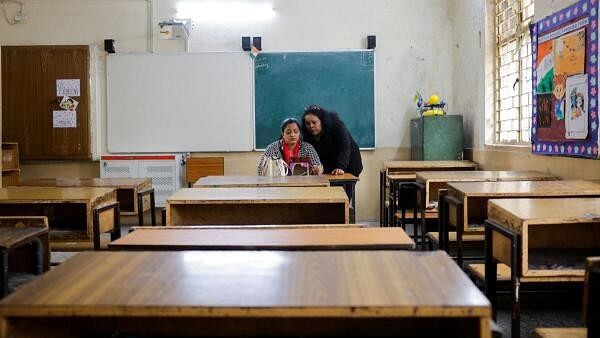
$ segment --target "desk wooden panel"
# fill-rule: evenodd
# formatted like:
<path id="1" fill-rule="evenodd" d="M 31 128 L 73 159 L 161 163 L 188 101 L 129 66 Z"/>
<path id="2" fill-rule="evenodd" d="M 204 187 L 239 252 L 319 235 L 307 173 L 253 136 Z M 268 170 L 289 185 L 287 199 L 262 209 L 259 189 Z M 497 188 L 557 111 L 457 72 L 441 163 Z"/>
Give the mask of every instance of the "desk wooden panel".
<path id="1" fill-rule="evenodd" d="M 195 225 L 173 226 L 162 226 L 158 227 L 154 226 L 135 226 L 130 228 L 130 232 L 137 230 L 179 230 L 202 229 L 286 229 L 309 228 L 335 228 L 339 227 L 352 228 L 362 228 L 367 226 L 363 224 L 287 224 L 283 225 Z"/>
<path id="2" fill-rule="evenodd" d="M 579 249 L 589 249 L 600 254 L 600 198 L 575 198 L 525 199 L 491 199 L 488 203 L 488 218 L 508 230 L 515 233 L 520 241 L 520 264 L 517 268 L 523 281 L 567 280 L 576 281 L 583 281 L 585 268 L 583 264 L 586 257 L 582 257 L 581 268 L 573 268 L 553 270 L 549 268 L 543 269 L 529 267 L 532 250 L 557 250 L 561 254 L 566 255 L 568 250 Z M 494 234 L 493 241 L 494 257 L 501 262 L 511 266 L 511 262 L 507 258 L 506 243 L 503 236 Z"/>
<path id="3" fill-rule="evenodd" d="M 156 335 L 253 336 L 267 335 L 310 336 L 354 335 L 433 336 L 490 337 L 490 304 L 477 288 L 444 252 L 384 251 L 339 251 L 329 252 L 307 251 L 194 251 L 190 252 L 82 252 L 1 301 L 0 316 L 6 326 L 5 336 L 18 337 L 75 337 L 115 333 L 137 335 L 152 334 Z"/>
<path id="4" fill-rule="evenodd" d="M 65 249 L 79 249 L 83 246 L 94 244 L 93 225 L 93 214 L 95 209 L 116 203 L 116 190 L 107 188 L 77 187 L 72 188 L 66 187 L 42 187 L 12 186 L 0 190 L 0 216 L 17 216 L 21 215 L 36 216 L 47 216 L 50 228 L 51 247 Z M 114 208 L 99 213 L 99 233 L 115 231 L 115 217 Z"/>
<path id="5" fill-rule="evenodd" d="M 400 228 L 353 228 L 345 227 L 321 228 L 291 228 L 283 229 L 279 228 L 263 229 L 173 229 L 160 231 L 139 229 L 122 238 L 110 243 L 109 248 L 117 250 L 387 250 L 409 250 L 414 249 L 414 241 Z"/>
<path id="6" fill-rule="evenodd" d="M 423 161 L 385 160 L 382 167 L 389 172 L 399 172 L 410 171 L 415 172 L 419 171 L 440 170 L 458 170 L 459 168 L 463 168 L 467 170 L 473 170 L 477 169 L 477 163 L 470 161 Z"/>
<path id="7" fill-rule="evenodd" d="M 117 190 L 117 199 L 120 204 L 120 211 L 121 215 L 138 215 L 138 205 L 137 200 L 138 192 L 152 188 L 152 180 L 149 178 L 59 178 L 42 178 L 40 179 L 33 179 L 24 181 L 20 181 L 18 185 L 23 186 L 38 186 L 61 187 L 98 187 L 113 188 Z M 150 210 L 151 204 L 149 195 L 143 196 L 143 211 Z"/>
<path id="8" fill-rule="evenodd" d="M 328 179 L 323 176 L 254 176 L 232 175 L 225 176 L 208 176 L 198 179 L 193 186 L 195 188 L 211 188 L 220 187 L 224 188 L 231 187 L 283 187 L 287 186 L 292 187 L 326 187 L 330 185 Z"/>
<path id="9" fill-rule="evenodd" d="M 324 174 L 323 176 L 328 179 L 331 186 L 339 186 L 343 187 L 350 201 L 350 210 L 349 215 L 351 224 L 356 222 L 356 184 L 359 180 L 359 178 L 349 173 L 345 173 L 341 175 Z"/>
<path id="10" fill-rule="evenodd" d="M 487 216 L 487 201 L 492 198 L 504 198 L 549 197 L 600 197 L 600 183 L 580 180 L 568 180 L 562 181 L 559 180 L 555 181 L 514 181 L 484 182 L 454 182 L 448 183 L 448 195 L 455 197 L 463 202 L 463 215 L 467 215 L 462 222 L 465 230 L 469 230 L 468 224 L 472 221 L 482 224 Z M 456 214 L 451 208 L 450 213 Z M 482 230 L 481 227 L 476 230 Z"/>
<path id="11" fill-rule="evenodd" d="M 485 231 L 486 251 L 485 267 L 486 293 L 494 305 L 496 304 L 496 281 L 497 261 L 511 267 L 512 325 L 512 337 L 520 337 L 520 301 L 519 292 L 521 283 L 535 282 L 540 283 L 580 283 L 584 281 L 585 265 L 585 256 L 600 255 L 600 198 L 556 198 L 534 199 L 524 198 L 522 199 L 492 199 L 488 201 L 488 218 Z"/>
<path id="12" fill-rule="evenodd" d="M 167 199 L 167 225 L 199 225 L 206 224 L 217 225 L 232 224 L 287 224 L 348 223 L 349 219 L 348 210 L 348 198 L 341 187 L 259 187 L 257 188 L 187 188 L 179 190 Z"/>
<path id="13" fill-rule="evenodd" d="M 533 181 L 560 180 L 560 178 L 550 174 L 534 171 L 439 171 L 435 172 L 418 172 L 416 181 L 425 185 L 425 201 L 439 201 L 438 190 L 446 188 L 448 183 L 453 182 L 489 182 L 512 181 Z"/>

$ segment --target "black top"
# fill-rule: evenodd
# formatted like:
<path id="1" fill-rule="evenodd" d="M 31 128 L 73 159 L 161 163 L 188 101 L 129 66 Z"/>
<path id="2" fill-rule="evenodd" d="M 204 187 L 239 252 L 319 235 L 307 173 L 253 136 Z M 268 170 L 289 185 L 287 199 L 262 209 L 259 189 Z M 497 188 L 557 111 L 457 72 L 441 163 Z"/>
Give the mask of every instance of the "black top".
<path id="1" fill-rule="evenodd" d="M 358 177 L 363 168 L 361 156 L 358 145 L 352 137 L 344 124 L 336 112 L 323 112 L 323 118 L 321 118 L 322 130 L 319 141 L 304 128 L 304 121 L 302 121 L 303 126 L 302 131 L 304 141 L 311 144 L 315 148 L 324 167 L 324 173 L 328 174 L 338 168 L 343 170 Z"/>

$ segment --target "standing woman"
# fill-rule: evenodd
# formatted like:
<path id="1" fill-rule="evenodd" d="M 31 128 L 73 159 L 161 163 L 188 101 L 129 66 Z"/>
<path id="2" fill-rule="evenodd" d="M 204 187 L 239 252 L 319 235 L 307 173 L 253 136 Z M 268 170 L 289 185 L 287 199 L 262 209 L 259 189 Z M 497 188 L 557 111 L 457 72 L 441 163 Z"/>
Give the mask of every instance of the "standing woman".
<path id="1" fill-rule="evenodd" d="M 316 150 L 320 158 L 324 168 L 325 173 L 337 175 L 342 175 L 346 172 L 358 177 L 363 170 L 361 155 L 358 146 L 341 120 L 336 112 L 328 111 L 317 105 L 311 105 L 305 109 L 302 121 L 302 131 L 305 142 L 312 144 Z"/>
<path id="2" fill-rule="evenodd" d="M 300 124 L 295 118 L 288 118 L 282 122 L 281 129 L 281 138 L 273 143 L 269 144 L 259 159 L 259 163 L 257 168 L 258 174 L 262 176 L 266 174 L 266 159 L 283 159 L 289 166 L 292 159 L 306 158 L 309 163 L 311 174 L 315 175 L 319 175 L 323 173 L 323 167 L 317 153 L 312 145 L 302 141 L 300 129 Z"/>

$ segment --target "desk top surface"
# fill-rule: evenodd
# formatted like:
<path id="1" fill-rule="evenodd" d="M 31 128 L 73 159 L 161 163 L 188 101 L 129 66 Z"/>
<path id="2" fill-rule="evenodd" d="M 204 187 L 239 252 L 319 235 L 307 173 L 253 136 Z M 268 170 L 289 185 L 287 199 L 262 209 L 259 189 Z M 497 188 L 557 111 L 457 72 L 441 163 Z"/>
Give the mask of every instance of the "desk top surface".
<path id="1" fill-rule="evenodd" d="M 39 186 L 62 187 L 102 187 L 125 188 L 152 188 L 152 182 L 150 178 L 41 178 L 39 179 L 35 179 L 20 181 L 18 185 L 21 186 Z"/>
<path id="2" fill-rule="evenodd" d="M 168 198 L 167 202 L 173 204 L 193 204 L 216 203 L 344 203 L 348 203 L 348 198 L 342 187 L 259 187 L 255 188 L 188 188 L 180 189 Z"/>
<path id="3" fill-rule="evenodd" d="M 114 196 L 113 199 L 117 199 L 115 189 L 109 188 L 81 187 L 41 187 L 19 186 L 11 186 L 0 189 L 0 203 L 39 203 L 62 202 L 90 202 L 96 200 Z"/>
<path id="4" fill-rule="evenodd" d="M 523 223 L 534 224 L 562 224 L 600 222 L 600 198 L 524 198 L 522 199 L 492 199 L 488 201 L 488 218 L 516 229 L 520 229 Z"/>
<path id="5" fill-rule="evenodd" d="M 554 196 L 600 196 L 600 183 L 580 180 L 557 180 L 555 181 L 511 181 L 489 182 L 453 182 L 448 184 L 448 188 L 456 191 L 468 197 L 497 197 L 508 196 L 512 197 L 529 196 L 535 197 Z"/>
<path id="6" fill-rule="evenodd" d="M 416 169 L 423 170 L 427 169 L 448 168 L 477 168 L 477 163 L 469 161 L 408 161 L 386 160 L 383 165 L 385 169 Z"/>
<path id="7" fill-rule="evenodd" d="M 228 175 L 226 176 L 208 176 L 200 178 L 194 183 L 193 187 L 196 188 L 221 187 L 283 187 L 287 186 L 294 187 L 308 187 L 312 186 L 317 187 L 325 187 L 329 186 L 329 180 L 323 176 L 256 176 L 234 175 Z"/>
<path id="8" fill-rule="evenodd" d="M 116 249 L 142 249 L 146 250 L 173 249 L 187 249 L 202 250 L 209 249 L 232 250 L 292 250 L 296 249 L 309 250 L 317 250 L 326 249 L 330 250 L 391 249 L 413 249 L 415 245 L 414 241 L 406 234 L 402 228 L 358 228 L 344 227 L 322 228 L 312 227 L 314 228 L 288 228 L 254 229 L 250 228 L 228 229 L 170 229 L 159 231 L 139 229 L 113 242 L 109 246 Z"/>
<path id="9" fill-rule="evenodd" d="M 339 227 L 362 228 L 367 226 L 363 224 L 347 224 L 341 223 L 339 224 L 285 224 L 281 225 L 277 224 L 249 225 L 187 225 L 165 226 L 134 226 L 129 229 L 136 230 L 156 230 L 160 231 L 165 230 L 179 230 L 202 229 L 284 229 L 289 228 L 293 229 L 302 228 L 332 228 Z"/>
<path id="10" fill-rule="evenodd" d="M 420 182 L 450 182 L 489 181 L 493 182 L 498 181 L 540 180 L 558 180 L 559 178 L 553 175 L 535 171 L 430 171 L 426 172 L 417 172 L 416 176 L 416 180 Z"/>
<path id="11" fill-rule="evenodd" d="M 0 249 L 6 249 L 10 248 L 18 244 L 24 242 L 32 238 L 48 233 L 49 230 L 48 227 L 0 227 Z"/>
<path id="12" fill-rule="evenodd" d="M 172 317 L 193 316 L 289 317 L 293 316 L 316 317 L 371 317 L 380 316 L 425 317 L 490 317 L 491 311 L 488 300 L 448 256 L 443 251 L 425 252 L 387 250 L 381 251 L 220 251 L 134 252 L 82 252 L 14 292 L 0 302 L 0 316 L 20 317 L 43 316 L 114 316 L 125 317 L 148 316 Z"/>
<path id="13" fill-rule="evenodd" d="M 345 173 L 341 175 L 326 174 L 322 175 L 324 177 L 329 180 L 330 183 L 341 182 L 345 182 L 343 181 L 350 182 L 355 182 L 359 181 L 359 178 L 349 173 Z"/>

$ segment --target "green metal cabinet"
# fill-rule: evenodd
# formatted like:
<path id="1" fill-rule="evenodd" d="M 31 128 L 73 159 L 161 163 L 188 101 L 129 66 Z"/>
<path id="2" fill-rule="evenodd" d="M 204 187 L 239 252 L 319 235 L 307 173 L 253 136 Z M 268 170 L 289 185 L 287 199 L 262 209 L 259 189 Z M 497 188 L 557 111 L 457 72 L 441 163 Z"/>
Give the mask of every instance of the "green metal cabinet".
<path id="1" fill-rule="evenodd" d="M 463 120 L 462 115 L 446 115 L 442 116 L 435 116 L 423 117 L 411 120 L 411 156 L 412 160 L 463 160 L 463 154 L 464 139 L 463 132 Z"/>

